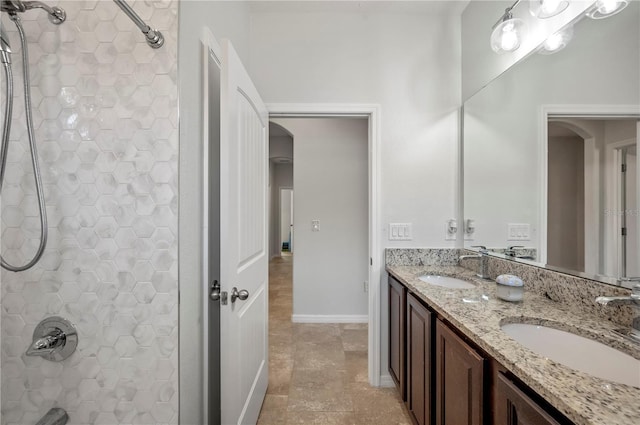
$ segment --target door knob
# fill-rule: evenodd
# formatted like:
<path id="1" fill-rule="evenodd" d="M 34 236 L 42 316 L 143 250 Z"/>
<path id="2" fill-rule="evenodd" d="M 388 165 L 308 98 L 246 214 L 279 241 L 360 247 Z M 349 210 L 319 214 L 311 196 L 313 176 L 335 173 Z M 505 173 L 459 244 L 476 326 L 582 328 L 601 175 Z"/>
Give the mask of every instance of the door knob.
<path id="1" fill-rule="evenodd" d="M 246 290 L 242 290 L 238 291 L 236 287 L 233 287 L 231 293 L 231 302 L 234 303 L 236 299 L 245 300 L 249 297 L 249 292 Z"/>

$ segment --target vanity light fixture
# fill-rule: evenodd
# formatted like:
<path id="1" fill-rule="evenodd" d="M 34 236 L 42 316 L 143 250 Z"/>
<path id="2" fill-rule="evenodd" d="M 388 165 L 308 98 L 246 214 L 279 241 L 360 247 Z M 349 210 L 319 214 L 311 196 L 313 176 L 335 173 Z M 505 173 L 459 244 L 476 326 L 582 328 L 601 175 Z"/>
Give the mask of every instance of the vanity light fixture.
<path id="1" fill-rule="evenodd" d="M 549 18 L 557 15 L 566 10 L 570 2 L 567 0 L 529 0 L 530 12 L 533 16 L 538 18 L 543 19 Z"/>
<path id="2" fill-rule="evenodd" d="M 601 19 L 609 17 L 614 15 L 622 11 L 628 5 L 629 1 L 627 0 L 597 0 L 591 10 L 586 14 L 589 18 L 594 19 Z"/>
<path id="3" fill-rule="evenodd" d="M 565 48 L 573 37 L 573 26 L 571 25 L 549 36 L 542 45 L 538 53 L 547 55 L 555 53 Z"/>
<path id="4" fill-rule="evenodd" d="M 505 9 L 505 13 L 500 18 L 493 27 L 493 29 L 490 40 L 491 46 L 494 52 L 501 54 L 507 52 L 511 52 L 517 50 L 520 46 L 522 35 L 525 28 L 525 24 L 523 20 L 518 18 L 513 18 L 512 10 L 521 0 L 517 0 L 513 5 Z"/>

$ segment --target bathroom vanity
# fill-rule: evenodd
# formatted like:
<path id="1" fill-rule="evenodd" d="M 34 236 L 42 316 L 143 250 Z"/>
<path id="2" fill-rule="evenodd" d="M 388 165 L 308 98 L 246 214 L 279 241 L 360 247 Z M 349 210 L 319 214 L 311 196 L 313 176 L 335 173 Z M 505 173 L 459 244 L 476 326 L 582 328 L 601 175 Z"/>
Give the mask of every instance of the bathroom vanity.
<path id="1" fill-rule="evenodd" d="M 413 420 L 418 425 L 545 424 L 640 424 L 640 408 L 635 401 L 640 397 L 640 387 L 610 382 L 567 367 L 528 350 L 502 331 L 501 326 L 510 323 L 552 324 L 575 333 L 589 332 L 586 336 L 614 346 L 637 359 L 640 355 L 638 347 L 611 334 L 615 324 L 590 317 L 579 310 L 556 303 L 531 291 L 526 293 L 521 303 L 509 303 L 496 298 L 494 282 L 477 279 L 472 271 L 456 266 L 387 266 L 389 291 L 389 348 L 390 372 Z M 472 289 L 452 289 L 427 283 L 418 278 L 426 273 L 456 277 L 475 284 Z"/>

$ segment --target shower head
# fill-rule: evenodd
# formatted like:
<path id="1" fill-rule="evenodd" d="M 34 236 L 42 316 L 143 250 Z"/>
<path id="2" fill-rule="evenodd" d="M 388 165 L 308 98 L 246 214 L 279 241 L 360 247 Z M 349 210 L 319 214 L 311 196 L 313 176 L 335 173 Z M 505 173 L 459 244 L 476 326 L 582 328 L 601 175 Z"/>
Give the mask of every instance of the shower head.
<path id="1" fill-rule="evenodd" d="M 11 53 L 12 53 L 8 37 L 4 29 L 0 25 L 0 61 L 4 64 L 11 64 Z"/>

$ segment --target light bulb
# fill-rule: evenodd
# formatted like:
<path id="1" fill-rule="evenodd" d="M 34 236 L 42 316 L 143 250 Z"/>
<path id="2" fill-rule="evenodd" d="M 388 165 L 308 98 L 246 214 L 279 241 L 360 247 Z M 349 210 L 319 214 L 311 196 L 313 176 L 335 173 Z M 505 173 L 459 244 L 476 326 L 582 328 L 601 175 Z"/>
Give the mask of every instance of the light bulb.
<path id="1" fill-rule="evenodd" d="M 538 18 L 543 19 L 549 18 L 557 15 L 564 11 L 568 7 L 570 2 L 567 0 L 530 0 L 530 13 L 534 16 Z"/>
<path id="2" fill-rule="evenodd" d="M 495 27 L 491 35 L 491 48 L 497 53 L 511 52 L 519 48 L 524 28 L 524 21 L 516 18 L 506 18 Z"/>
<path id="3" fill-rule="evenodd" d="M 618 6 L 618 1 L 616 0 L 602 0 L 598 9 L 602 14 L 609 14 L 614 11 L 615 11 Z"/>
<path id="4" fill-rule="evenodd" d="M 629 0 L 598 0 L 593 7 L 587 14 L 588 17 L 594 19 L 601 19 L 609 17 L 614 15 L 620 12 L 625 9 L 629 2 Z"/>
<path id="5" fill-rule="evenodd" d="M 545 45 L 546 50 L 554 51 L 558 49 L 561 46 L 562 42 L 562 37 L 558 34 L 553 34 L 546 40 Z"/>
<path id="6" fill-rule="evenodd" d="M 501 48 L 506 51 L 510 51 L 514 49 L 518 45 L 519 41 L 517 35 L 513 29 L 513 27 L 509 28 L 509 29 L 505 28 L 502 35 L 501 42 Z"/>
<path id="7" fill-rule="evenodd" d="M 561 1 L 559 0 L 542 0 L 541 9 L 545 14 L 549 14 L 553 13 L 559 8 Z"/>
<path id="8" fill-rule="evenodd" d="M 538 53 L 545 54 L 552 54 L 558 52 L 566 47 L 573 36 L 573 27 L 569 26 L 549 36 L 545 41 L 541 47 Z"/>

